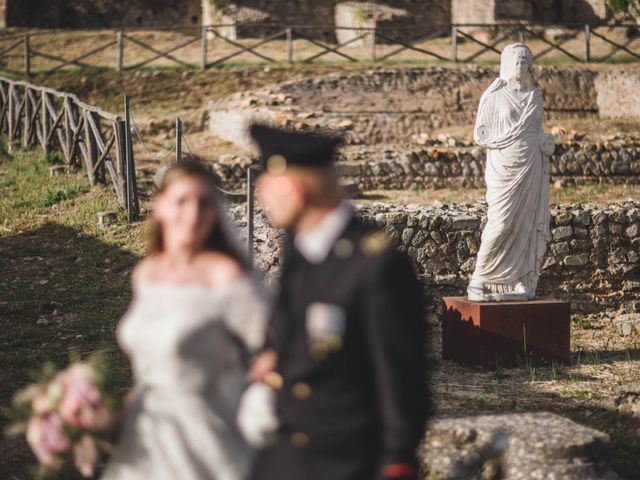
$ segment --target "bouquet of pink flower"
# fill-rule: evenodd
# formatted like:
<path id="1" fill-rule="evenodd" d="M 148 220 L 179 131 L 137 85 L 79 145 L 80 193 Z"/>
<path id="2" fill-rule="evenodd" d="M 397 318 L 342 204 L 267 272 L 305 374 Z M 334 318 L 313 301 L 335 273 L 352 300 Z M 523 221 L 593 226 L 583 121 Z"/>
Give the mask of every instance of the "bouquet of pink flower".
<path id="1" fill-rule="evenodd" d="M 45 366 L 43 373 L 44 380 L 29 385 L 16 393 L 13 400 L 13 412 L 16 420 L 9 429 L 12 434 L 26 434 L 27 441 L 44 471 L 57 471 L 71 461 L 84 477 L 92 477 L 101 452 L 109 451 L 117 421 L 118 406 L 115 399 L 109 392 L 110 375 L 103 357 L 98 354 L 85 361 L 77 361 L 70 364 L 65 370 L 57 371 L 50 365 Z"/>

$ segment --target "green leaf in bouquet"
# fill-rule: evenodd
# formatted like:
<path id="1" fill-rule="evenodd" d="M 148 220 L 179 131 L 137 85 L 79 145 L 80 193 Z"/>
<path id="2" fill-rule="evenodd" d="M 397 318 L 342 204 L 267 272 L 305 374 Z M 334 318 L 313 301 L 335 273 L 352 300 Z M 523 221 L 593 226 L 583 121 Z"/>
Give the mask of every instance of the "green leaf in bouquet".
<path id="1" fill-rule="evenodd" d="M 88 360 L 94 371 L 96 384 L 102 396 L 104 405 L 107 410 L 114 413 L 119 407 L 119 402 L 114 394 L 117 382 L 112 365 L 107 352 L 102 350 L 95 352 L 89 356 Z"/>
<path id="2" fill-rule="evenodd" d="M 21 436 L 25 434 L 27 429 L 28 423 L 25 421 L 19 420 L 21 421 L 15 421 L 10 424 L 5 430 L 5 435 L 11 437 L 16 437 Z"/>
<path id="3" fill-rule="evenodd" d="M 39 370 L 32 371 L 31 376 L 34 382 L 41 385 L 45 385 L 52 381 L 60 369 L 51 361 L 46 361 Z"/>
<path id="4" fill-rule="evenodd" d="M 63 426 L 63 430 L 66 437 L 67 436 L 72 442 L 72 443 L 80 439 L 84 431 L 80 428 L 67 423 L 66 422 Z"/>

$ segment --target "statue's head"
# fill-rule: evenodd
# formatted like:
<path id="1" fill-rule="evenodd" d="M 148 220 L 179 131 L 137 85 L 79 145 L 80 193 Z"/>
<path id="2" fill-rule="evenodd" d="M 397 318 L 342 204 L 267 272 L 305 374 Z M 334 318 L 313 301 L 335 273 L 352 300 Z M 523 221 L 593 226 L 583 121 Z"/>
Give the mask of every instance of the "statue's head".
<path id="1" fill-rule="evenodd" d="M 506 81 L 514 79 L 521 81 L 526 78 L 532 65 L 533 57 L 532 53 L 527 45 L 520 43 L 515 43 L 505 47 L 501 54 L 500 78 Z"/>

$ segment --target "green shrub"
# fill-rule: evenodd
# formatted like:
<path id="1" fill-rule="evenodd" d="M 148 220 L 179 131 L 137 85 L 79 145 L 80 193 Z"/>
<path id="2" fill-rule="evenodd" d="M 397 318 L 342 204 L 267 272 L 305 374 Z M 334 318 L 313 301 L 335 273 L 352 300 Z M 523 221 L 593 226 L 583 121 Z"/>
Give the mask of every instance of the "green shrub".
<path id="1" fill-rule="evenodd" d="M 60 165 L 64 164 L 64 159 L 61 153 L 56 151 L 51 151 L 46 153 L 43 159 L 45 164 L 50 165 Z"/>
<path id="2" fill-rule="evenodd" d="M 69 186 L 71 187 L 66 187 L 48 191 L 48 192 L 44 200 L 44 206 L 50 207 L 59 203 L 63 201 L 72 199 L 80 195 L 89 191 L 89 189 L 85 186 Z"/>

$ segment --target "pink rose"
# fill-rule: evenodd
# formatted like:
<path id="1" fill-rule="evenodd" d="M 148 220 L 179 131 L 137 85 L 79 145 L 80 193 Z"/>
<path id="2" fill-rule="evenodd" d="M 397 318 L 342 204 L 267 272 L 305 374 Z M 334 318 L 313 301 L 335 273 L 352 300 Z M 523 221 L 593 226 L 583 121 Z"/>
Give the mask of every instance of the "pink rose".
<path id="1" fill-rule="evenodd" d="M 63 422 L 59 415 L 54 413 L 46 415 L 32 417 L 29 422 L 27 428 L 27 441 L 40 463 L 47 466 L 53 466 L 56 462 L 55 453 L 59 453 L 67 451 L 71 445 L 63 430 Z"/>
<path id="2" fill-rule="evenodd" d="M 100 392 L 96 384 L 93 369 L 88 363 L 75 363 L 64 372 L 63 378 L 64 392 L 60 402 L 59 411 L 62 419 L 66 422 L 77 427 L 90 429 L 97 428 L 105 428 L 109 422 L 109 415 L 103 405 Z"/>

